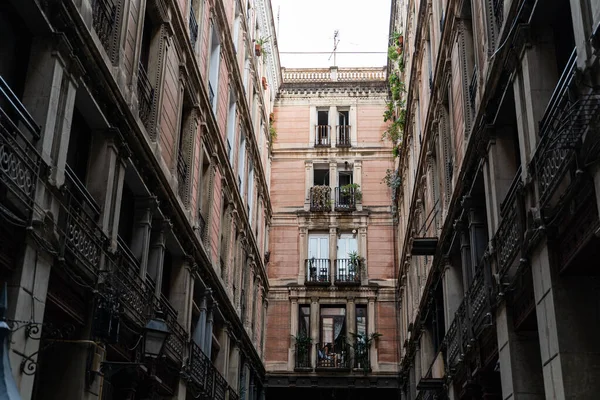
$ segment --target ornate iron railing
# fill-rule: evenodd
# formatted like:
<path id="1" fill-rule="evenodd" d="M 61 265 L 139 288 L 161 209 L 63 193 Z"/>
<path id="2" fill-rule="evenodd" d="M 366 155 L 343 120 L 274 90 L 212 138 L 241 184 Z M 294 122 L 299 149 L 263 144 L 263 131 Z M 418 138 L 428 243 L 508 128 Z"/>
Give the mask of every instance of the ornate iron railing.
<path id="1" fill-rule="evenodd" d="M 227 390 L 228 386 L 226 380 L 218 370 L 211 365 L 211 366 L 214 371 L 214 380 L 213 395 L 212 399 L 217 400 L 225 400 Z"/>
<path id="2" fill-rule="evenodd" d="M 188 166 L 184 155 L 181 150 L 178 151 L 177 164 L 178 188 L 178 192 L 181 199 L 185 199 L 186 185 L 188 174 Z"/>
<path id="3" fill-rule="evenodd" d="M 29 219 L 33 208 L 36 185 L 42 163 L 41 157 L 30 141 L 39 139 L 41 130 L 23 105 L 4 80 L 0 76 L 0 180 L 5 190 L 0 196 L 14 204 L 14 211 Z"/>
<path id="4" fill-rule="evenodd" d="M 355 188 L 351 187 L 335 187 L 335 211 L 354 211 L 356 208 L 356 199 Z"/>
<path id="5" fill-rule="evenodd" d="M 575 157 L 577 148 L 581 147 L 581 139 L 600 110 L 600 93 L 594 90 L 584 94 L 579 93 L 575 81 L 576 63 L 577 57 L 576 50 L 574 50 L 566 66 L 540 123 L 540 142 L 537 148 L 531 165 L 537 179 L 541 207 L 546 208 L 560 185 Z"/>
<path id="6" fill-rule="evenodd" d="M 493 13 L 496 23 L 499 27 L 503 25 L 504 19 L 504 0 L 493 0 Z"/>
<path id="7" fill-rule="evenodd" d="M 139 264 L 123 241 L 119 236 L 118 243 L 117 264 L 116 271 L 113 271 L 112 275 L 121 303 L 129 317 L 140 326 L 144 326 L 149 312 L 151 297 L 153 294 L 148 284 L 139 277 Z"/>
<path id="8" fill-rule="evenodd" d="M 475 109 L 475 103 L 477 91 L 478 83 L 478 72 L 476 66 L 473 71 L 473 72 L 469 86 L 469 101 L 472 109 Z"/>
<path id="9" fill-rule="evenodd" d="M 190 362 L 189 360 L 190 376 L 191 382 L 201 390 L 205 390 L 207 384 L 207 380 L 208 370 L 211 363 L 207 356 L 203 352 L 199 346 L 199 345 L 192 341 L 190 344 Z"/>
<path id="10" fill-rule="evenodd" d="M 97 223 L 100 213 L 100 208 L 84 186 L 67 164 L 65 171 L 65 176 L 67 191 L 67 195 L 65 199 L 66 205 L 66 218 L 64 228 L 65 249 L 74 256 L 76 261 L 84 265 L 92 274 L 97 275 L 100 269 L 101 256 L 108 239 Z"/>
<path id="11" fill-rule="evenodd" d="M 354 368 L 357 368 L 365 370 L 370 370 L 370 359 L 369 344 L 364 342 L 356 340 L 354 347 Z"/>
<path id="12" fill-rule="evenodd" d="M 448 330 L 445 335 L 444 342 L 446 349 L 446 364 L 448 368 L 453 369 L 459 364 L 461 360 L 460 355 L 461 357 L 460 330 L 458 318 L 454 318 Z"/>
<path id="13" fill-rule="evenodd" d="M 138 68 L 138 76 L 137 91 L 139 106 L 139 116 L 145 127 L 149 128 L 150 117 L 154 99 L 154 88 L 153 88 L 144 65 L 140 61 Z"/>
<path id="14" fill-rule="evenodd" d="M 310 192 L 310 211 L 315 212 L 326 212 L 331 211 L 331 187 L 323 185 L 319 185 L 311 187 Z"/>
<path id="15" fill-rule="evenodd" d="M 524 231 L 523 208 L 523 202 L 521 196 L 522 183 L 521 178 L 521 168 L 519 168 L 508 192 L 504 200 L 501 205 L 501 222 L 494 238 L 497 255 L 497 259 L 500 277 L 504 276 L 512 264 L 519 251 L 523 238 Z"/>
<path id="16" fill-rule="evenodd" d="M 214 100 L 215 96 L 213 88 L 211 83 L 209 80 L 208 84 L 209 94 L 209 102 L 214 108 Z"/>
<path id="17" fill-rule="evenodd" d="M 167 339 L 165 346 L 165 353 L 172 358 L 172 359 L 181 363 L 184 357 L 184 351 L 187 341 L 187 334 L 185 329 L 181 326 L 177 320 L 178 312 L 174 309 L 166 298 L 161 294 L 161 298 L 153 297 L 155 312 L 161 312 L 170 331 L 171 332 Z"/>
<path id="18" fill-rule="evenodd" d="M 315 128 L 315 147 L 330 147 L 331 143 L 330 135 L 330 131 L 331 127 L 328 125 L 317 125 Z"/>
<path id="19" fill-rule="evenodd" d="M 330 284 L 330 259 L 320 259 L 312 258 L 310 259 L 306 259 L 305 262 L 307 277 L 306 283 L 319 284 Z"/>
<path id="20" fill-rule="evenodd" d="M 360 262 L 355 260 L 347 259 L 336 259 L 335 262 L 336 271 L 335 272 L 335 284 L 360 284 Z"/>
<path id="21" fill-rule="evenodd" d="M 317 368 L 325 368 L 344 369 L 349 368 L 350 364 L 349 359 L 349 353 L 347 350 L 347 345 L 343 340 L 338 343 L 317 343 Z"/>
<path id="22" fill-rule="evenodd" d="M 469 318 L 473 336 L 476 338 L 486 327 L 491 325 L 492 319 L 490 296 L 490 287 L 486 284 L 484 274 L 484 268 L 488 265 L 484 264 L 483 266 L 479 266 L 475 276 L 469 288 L 467 295 L 469 306 Z"/>
<path id="23" fill-rule="evenodd" d="M 206 226 L 206 222 L 204 217 L 202 214 L 202 210 L 198 209 L 198 228 L 200 237 L 202 241 L 204 241 L 205 235 Z"/>
<path id="24" fill-rule="evenodd" d="M 239 396 L 232 387 L 229 387 L 228 390 L 229 396 L 229 400 L 239 400 L 240 398 Z"/>
<path id="25" fill-rule="evenodd" d="M 336 147 L 351 147 L 351 126 L 349 125 L 338 125 L 337 128 L 337 138 Z"/>
<path id="26" fill-rule="evenodd" d="M 312 347 L 312 344 L 296 343 L 295 346 L 295 368 L 299 369 L 303 369 L 312 368 L 310 360 L 310 356 Z"/>
<path id="27" fill-rule="evenodd" d="M 111 44 L 116 18 L 116 6 L 112 0 L 93 0 L 92 5 L 92 13 L 93 27 L 106 51 L 109 52 L 111 48 Z"/>
<path id="28" fill-rule="evenodd" d="M 193 7 L 191 6 L 190 5 L 189 26 L 190 36 L 190 40 L 192 48 L 195 48 L 196 43 L 198 36 L 198 26 L 195 15 L 195 11 Z"/>

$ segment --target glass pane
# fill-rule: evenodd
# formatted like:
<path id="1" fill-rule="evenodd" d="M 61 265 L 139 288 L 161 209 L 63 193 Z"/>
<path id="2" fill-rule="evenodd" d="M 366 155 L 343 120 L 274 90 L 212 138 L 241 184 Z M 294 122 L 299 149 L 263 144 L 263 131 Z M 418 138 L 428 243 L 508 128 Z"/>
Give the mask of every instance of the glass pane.
<path id="1" fill-rule="evenodd" d="M 309 239 L 309 243 L 308 258 L 318 258 L 318 238 L 314 237 L 310 237 Z"/>
<path id="2" fill-rule="evenodd" d="M 329 258 L 329 248 L 328 239 L 324 237 L 320 239 L 320 256 L 319 258 L 325 259 Z"/>

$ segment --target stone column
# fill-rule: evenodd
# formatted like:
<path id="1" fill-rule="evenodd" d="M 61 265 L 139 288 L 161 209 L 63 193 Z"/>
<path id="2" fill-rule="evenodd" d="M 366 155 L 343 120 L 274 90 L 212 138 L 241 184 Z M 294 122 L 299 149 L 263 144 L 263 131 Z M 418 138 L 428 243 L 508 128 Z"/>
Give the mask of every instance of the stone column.
<path id="1" fill-rule="evenodd" d="M 299 226 L 299 245 L 300 253 L 298 269 L 298 285 L 304 285 L 307 277 L 307 273 L 305 263 L 305 261 L 308 256 L 308 229 L 304 226 Z"/>
<path id="2" fill-rule="evenodd" d="M 376 332 L 375 306 L 376 297 L 369 297 L 368 301 L 367 320 L 368 337 L 371 337 L 372 334 Z M 378 361 L 378 354 L 377 349 L 375 345 L 375 340 L 371 344 L 369 351 L 369 359 L 373 372 L 377 372 L 379 370 Z"/>
<path id="3" fill-rule="evenodd" d="M 316 367 L 317 354 L 318 348 L 318 344 L 320 340 L 319 333 L 319 322 L 320 318 L 319 299 L 316 297 L 311 298 L 310 317 L 310 333 L 314 349 L 311 352 L 311 365 Z"/>
<path id="4" fill-rule="evenodd" d="M 239 375 L 240 355 L 239 344 L 232 331 L 228 331 L 230 338 L 230 348 L 228 368 L 228 381 L 231 387 L 239 394 Z"/>
<path id="5" fill-rule="evenodd" d="M 204 351 L 208 358 L 211 359 L 212 345 L 213 328 L 214 316 L 214 311 L 218 309 L 218 305 L 214 300 L 207 310 L 206 328 L 204 342 Z"/>
<path id="6" fill-rule="evenodd" d="M 348 362 L 354 361 L 354 347 L 356 343 L 355 339 L 356 329 L 356 307 L 354 295 L 347 298 L 346 313 L 347 339 L 351 342 L 351 346 L 348 346 L 347 352 Z M 353 368 L 354 364 L 349 367 Z"/>
<path id="7" fill-rule="evenodd" d="M 227 377 L 227 373 L 229 369 L 229 363 L 230 341 L 230 332 L 232 329 L 230 322 L 226 322 L 219 336 L 220 349 L 219 353 L 215 362 L 215 366 L 220 373 L 225 377 Z"/>
<path id="8" fill-rule="evenodd" d="M 515 332 L 510 308 L 506 302 L 502 302 L 496 311 L 496 323 L 500 369 L 502 389 L 502 398 L 511 398 L 517 400 L 545 400 L 540 350 L 538 339 L 536 332 Z"/>
<path id="9" fill-rule="evenodd" d="M 337 107 L 335 106 L 330 106 L 329 111 L 330 138 L 331 146 L 332 147 L 336 148 L 337 140 L 337 127 L 339 120 L 337 112 Z"/>
<path id="10" fill-rule="evenodd" d="M 189 257 L 184 257 L 179 260 L 178 265 L 174 265 L 172 277 L 173 278 L 173 282 L 169 299 L 174 309 L 178 310 L 178 322 L 185 328 L 186 332 L 190 332 L 191 328 L 191 321 L 194 286 L 194 280 L 192 274 L 192 270 L 195 269 L 195 264 L 193 258 Z"/>
<path id="11" fill-rule="evenodd" d="M 362 161 L 356 159 L 353 163 L 353 183 L 357 184 L 362 193 Z M 364 199 L 359 199 L 361 200 L 356 200 L 356 207 L 357 211 L 361 211 L 363 210 L 362 201 Z M 353 131 L 355 128 L 353 125 L 351 128 Z"/>
<path id="12" fill-rule="evenodd" d="M 152 196 L 147 198 L 137 200 L 135 205 L 132 241 L 130 245 L 130 249 L 140 264 L 140 269 L 139 273 L 141 278 L 144 279 L 147 271 L 148 254 L 150 239 L 152 219 L 153 212 L 157 205 L 156 196 Z"/>
<path id="13" fill-rule="evenodd" d="M 461 259 L 462 269 L 461 269 L 463 285 L 463 290 L 465 294 L 469 287 L 472 277 L 471 273 L 472 269 L 471 258 L 471 248 L 469 238 L 469 232 L 460 222 L 457 228 L 460 236 L 460 243 Z"/>
<path id="14" fill-rule="evenodd" d="M 162 285 L 163 275 L 164 257 L 166 245 L 166 236 L 171 229 L 172 225 L 168 219 L 162 219 L 164 220 L 154 221 L 154 225 L 152 230 L 148 260 L 147 270 L 148 276 L 155 282 L 155 296 L 160 297 Z"/>
<path id="15" fill-rule="evenodd" d="M 266 330 L 268 311 L 268 302 L 267 295 L 266 291 L 263 295 L 263 304 L 262 325 L 261 346 L 262 358 L 264 363 L 265 355 L 265 344 Z M 263 291 L 265 290 L 263 287 Z"/>
<path id="16" fill-rule="evenodd" d="M 351 106 L 350 108 L 349 117 L 350 121 L 350 126 L 351 144 L 353 148 L 358 146 L 358 142 L 357 119 L 357 107 L 355 106 Z M 353 182 L 358 183 L 356 180 Z"/>
<path id="17" fill-rule="evenodd" d="M 210 294 L 212 293 L 211 289 L 206 289 L 202 296 L 200 300 L 199 309 L 199 318 L 194 330 L 192 339 L 202 350 L 205 342 L 205 336 L 207 312 L 207 297 L 212 295 Z"/>
<path id="18" fill-rule="evenodd" d="M 305 160 L 305 187 L 306 195 L 304 205 L 304 211 L 310 211 L 310 190 L 314 183 L 314 173 L 313 164 L 312 160 Z"/>
<path id="19" fill-rule="evenodd" d="M 331 193 L 332 209 L 334 208 L 335 202 L 335 190 L 338 186 L 337 166 L 337 162 L 330 162 L 329 165 L 329 178 L 330 182 L 329 186 L 331 187 Z"/>
<path id="20" fill-rule="evenodd" d="M 361 284 L 366 286 L 369 282 L 368 266 L 367 251 L 367 232 L 366 219 L 361 221 L 361 225 L 358 231 L 358 236 L 357 240 L 358 252 L 359 256 L 364 258 L 361 262 L 360 268 L 359 272 L 361 277 Z"/>
<path id="21" fill-rule="evenodd" d="M 298 302 L 298 297 L 294 296 L 290 297 L 291 305 L 290 335 L 295 338 L 298 334 L 298 322 L 299 318 L 298 313 L 299 309 Z M 290 340 L 290 345 L 288 353 L 288 370 L 292 371 L 294 369 L 296 353 L 295 355 L 295 339 Z"/>

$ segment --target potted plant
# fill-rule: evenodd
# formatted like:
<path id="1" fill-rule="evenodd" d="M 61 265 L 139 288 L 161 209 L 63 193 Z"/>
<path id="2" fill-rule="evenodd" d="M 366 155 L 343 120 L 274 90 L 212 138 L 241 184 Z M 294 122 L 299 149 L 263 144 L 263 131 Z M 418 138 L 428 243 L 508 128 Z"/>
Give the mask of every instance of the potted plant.
<path id="1" fill-rule="evenodd" d="M 268 85 L 266 77 L 263 76 L 262 79 L 262 85 L 264 90 L 267 90 Z"/>
<path id="2" fill-rule="evenodd" d="M 349 258 L 348 271 L 349 275 L 355 280 L 359 280 L 360 279 L 359 268 L 360 268 L 361 258 L 356 251 L 353 251 L 348 254 Z"/>
<path id="3" fill-rule="evenodd" d="M 369 335 L 365 334 L 359 334 L 351 333 L 354 339 L 354 343 L 349 343 L 354 349 L 354 353 L 355 367 L 363 370 L 366 375 L 370 370 L 369 350 L 373 342 L 383 335 L 381 333 L 375 332 Z"/>
<path id="4" fill-rule="evenodd" d="M 259 57 L 263 54 L 267 54 L 264 48 L 265 42 L 266 44 L 269 38 L 264 38 L 260 37 L 255 40 L 255 54 L 258 58 Z"/>
<path id="5" fill-rule="evenodd" d="M 360 202 L 362 199 L 362 193 L 360 189 L 360 185 L 356 184 L 357 183 L 353 183 L 351 184 L 343 185 L 341 188 L 341 194 L 351 196 L 353 193 L 354 197 L 354 200 Z"/>
<path id="6" fill-rule="evenodd" d="M 295 336 L 292 336 L 295 341 L 296 347 L 296 368 L 310 368 L 310 351 L 312 343 L 312 338 L 304 333 L 301 333 Z"/>

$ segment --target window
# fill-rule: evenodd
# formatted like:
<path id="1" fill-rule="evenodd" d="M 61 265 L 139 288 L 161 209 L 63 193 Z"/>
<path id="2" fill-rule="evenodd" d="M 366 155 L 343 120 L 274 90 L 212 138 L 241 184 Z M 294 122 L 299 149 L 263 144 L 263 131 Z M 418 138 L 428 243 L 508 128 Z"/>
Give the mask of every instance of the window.
<path id="1" fill-rule="evenodd" d="M 238 153 L 238 185 L 243 198 L 244 183 L 245 161 L 245 137 L 242 131 L 240 134 L 240 139 Z"/>
<path id="2" fill-rule="evenodd" d="M 187 205 L 189 201 L 189 184 L 190 166 L 193 156 L 193 151 L 194 139 L 196 128 L 196 122 L 193 116 L 190 104 L 191 100 L 186 98 L 187 93 L 185 93 L 183 102 L 180 123 L 180 131 L 177 155 L 177 164 L 178 192 L 183 203 Z"/>
<path id="3" fill-rule="evenodd" d="M 234 0 L 234 13 L 235 17 L 234 22 L 232 38 L 235 52 L 237 53 L 238 49 L 239 37 L 239 33 L 241 22 L 241 14 L 240 9 L 239 9 L 237 0 Z"/>
<path id="4" fill-rule="evenodd" d="M 346 311 L 344 307 L 335 307 L 321 307 L 320 314 L 320 342 L 318 345 L 318 354 L 317 367 L 323 367 L 338 368 L 346 366 L 347 359 L 346 338 Z"/>
<path id="5" fill-rule="evenodd" d="M 247 189 L 248 193 L 247 205 L 249 222 L 252 226 L 253 203 L 253 199 L 254 193 L 253 195 L 254 179 L 254 168 L 252 160 L 249 160 L 249 164 L 248 183 Z"/>
<path id="6" fill-rule="evenodd" d="M 236 98 L 235 93 L 233 88 L 230 88 L 229 101 L 229 105 L 227 125 L 227 146 L 228 156 L 231 164 L 233 167 L 233 156 L 234 154 L 233 149 L 233 145 L 235 140 L 236 116 Z"/>
<path id="7" fill-rule="evenodd" d="M 367 327 L 367 310 L 366 305 L 356 305 L 356 333 L 357 337 L 366 337 L 368 332 Z"/>
<path id="8" fill-rule="evenodd" d="M 220 50 L 221 46 L 219 33 L 214 23 L 211 26 L 211 46 L 209 66 L 209 100 L 212 106 L 213 112 L 216 112 L 217 106 L 218 86 L 220 62 Z"/>
<path id="9" fill-rule="evenodd" d="M 329 123 L 329 114 L 328 110 L 317 110 L 317 124 L 315 134 L 315 146 L 329 146 L 330 144 L 329 132 L 330 128 Z"/>
<path id="10" fill-rule="evenodd" d="M 325 186 L 329 186 L 329 170 L 326 166 L 323 168 L 319 168 L 319 166 L 315 166 L 314 172 L 313 185 L 313 186 L 317 186 L 321 185 Z"/>
<path id="11" fill-rule="evenodd" d="M 355 368 L 366 368 L 370 365 L 369 360 L 368 336 L 367 313 L 366 305 L 356 305 L 356 323 L 355 364 Z"/>
<path id="12" fill-rule="evenodd" d="M 337 131 L 338 129 L 337 145 L 342 147 L 351 145 L 350 128 L 349 111 L 345 110 L 338 110 L 338 124 Z"/>
<path id="13" fill-rule="evenodd" d="M 307 280 L 310 282 L 329 282 L 329 236 L 326 234 L 309 234 L 307 269 Z"/>
<path id="14" fill-rule="evenodd" d="M 300 305 L 299 308 L 298 335 L 296 336 L 301 337 L 310 337 L 311 333 L 310 332 L 310 305 Z"/>
<path id="15" fill-rule="evenodd" d="M 353 172 L 351 171 L 339 171 L 338 176 L 338 183 L 340 187 L 343 186 L 348 185 L 353 183 Z"/>
<path id="16" fill-rule="evenodd" d="M 147 129 L 150 125 L 150 118 L 154 100 L 154 89 L 149 77 L 156 75 L 159 65 L 157 52 L 151 50 L 158 48 L 157 42 L 161 40 L 160 29 L 154 22 L 150 13 L 146 11 L 144 22 L 142 37 L 140 58 L 138 68 L 138 84 L 137 88 L 139 117 Z"/>
<path id="17" fill-rule="evenodd" d="M 360 266 L 357 260 L 357 241 L 353 234 L 341 234 L 337 241 L 337 249 L 336 270 L 335 274 L 336 282 L 355 282 L 359 277 L 359 268 Z"/>

